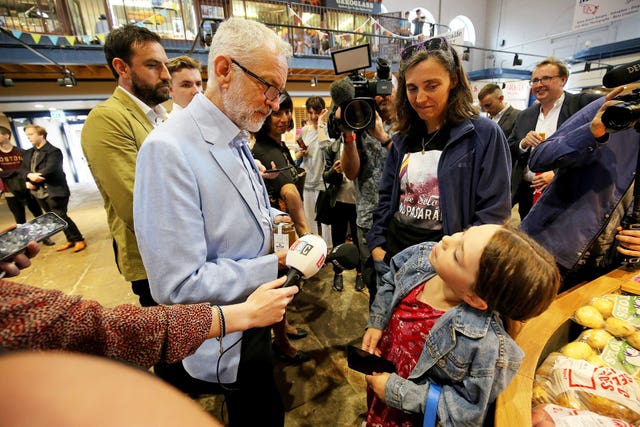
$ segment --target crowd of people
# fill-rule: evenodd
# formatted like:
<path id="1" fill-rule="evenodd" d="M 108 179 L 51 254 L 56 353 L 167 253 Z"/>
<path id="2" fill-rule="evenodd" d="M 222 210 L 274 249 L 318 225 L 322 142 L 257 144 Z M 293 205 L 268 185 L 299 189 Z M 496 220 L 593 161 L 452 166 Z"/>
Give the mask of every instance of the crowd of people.
<path id="1" fill-rule="evenodd" d="M 0 317 L 12 320 L 0 328 L 1 349 L 64 349 L 106 356 L 154 370 L 156 375 L 189 395 L 224 394 L 230 426 L 284 426 L 284 406 L 274 379 L 273 352 L 289 363 L 303 363 L 311 357 L 289 342 L 308 333 L 287 323 L 285 311 L 300 287 L 283 287 L 287 250 L 272 250 L 274 224 L 291 223 L 299 237 L 307 233 L 321 234 L 333 247 L 351 240 L 360 251 L 354 289 L 369 292 L 371 310 L 360 347 L 393 362 L 397 372 L 368 374 L 367 425 L 421 425 L 426 401 L 436 391 L 438 421 L 443 425 L 481 425 L 498 394 L 509 384 L 524 356 L 509 333 L 509 324 L 539 315 L 549 306 L 560 289 L 593 278 L 619 265 L 622 257 L 640 257 L 640 231 L 624 227 L 622 219 L 632 207 L 633 180 L 640 136 L 633 128 L 610 134 L 601 117 L 623 88 L 614 89 L 606 98 L 564 92 L 569 68 L 552 57 L 537 64 L 530 82 L 537 103 L 521 112 L 506 103 L 498 85 L 488 85 L 477 94 L 485 118 L 475 106 L 462 61 L 445 37 L 431 38 L 404 48 L 391 94 L 376 95 L 376 121 L 369 129 L 352 129 L 342 117 L 346 99 L 334 97 L 328 109 L 322 97 L 312 96 L 306 102 L 308 121 L 299 134 L 294 154 L 282 139 L 293 127 L 293 102 L 285 89 L 292 48 L 263 24 L 232 17 L 220 25 L 211 42 L 205 91 L 198 62 L 188 57 L 168 58 L 157 34 L 132 24 L 112 30 L 105 40 L 105 56 L 118 84 L 112 96 L 92 110 L 82 132 L 82 147 L 104 203 L 118 269 L 139 299 L 140 307 L 125 305 L 106 310 L 96 302 L 0 280 Z M 24 207 L 56 212 L 67 221 L 65 249 L 85 250 L 84 238 L 66 212 L 69 196 L 59 150 L 46 142 L 46 130 L 36 125 L 24 128 L 35 148 L 23 152 L 9 146 L 10 131 L 0 126 L 0 176 L 16 188 L 11 210 L 18 224 L 25 221 Z M 1 273 L 11 277 L 30 265 L 40 246 L 32 241 L 24 252 L 0 262 Z M 330 191 L 329 203 L 334 211 L 330 224 L 319 224 L 315 213 L 321 191 Z M 345 289 L 341 267 L 334 266 L 333 291 Z M 519 204 L 520 230 L 508 225 L 514 205 Z M 345 93 L 354 93 L 348 78 L 334 83 Z M 174 107 L 169 115 L 161 104 L 172 97 Z M 575 239 L 559 241 L 557 236 L 570 230 Z M 414 27 L 423 26 L 418 14 Z"/>

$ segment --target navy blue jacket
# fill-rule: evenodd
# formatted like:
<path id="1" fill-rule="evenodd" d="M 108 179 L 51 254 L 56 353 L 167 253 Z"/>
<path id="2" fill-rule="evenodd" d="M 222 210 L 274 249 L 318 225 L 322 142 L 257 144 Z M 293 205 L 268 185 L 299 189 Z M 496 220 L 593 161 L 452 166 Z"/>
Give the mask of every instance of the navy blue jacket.
<path id="1" fill-rule="evenodd" d="M 452 126 L 438 164 L 438 182 L 440 197 L 440 205 L 444 234 L 448 235 L 462 230 L 468 226 L 482 224 L 503 224 L 511 215 L 510 180 L 511 172 L 511 161 L 509 149 L 505 135 L 496 123 L 486 118 L 478 117 Z M 408 149 L 407 137 L 395 133 L 393 147 L 388 154 L 380 185 L 379 204 L 373 215 L 373 225 L 367 236 L 367 242 L 370 249 L 380 246 L 384 247 L 389 222 L 399 207 L 400 193 L 400 181 L 398 177 L 402 160 Z"/>
<path id="2" fill-rule="evenodd" d="M 640 134 L 632 128 L 611 134 L 605 143 L 598 143 L 590 132 L 590 123 L 597 111 L 604 104 L 604 98 L 600 98 L 575 114 L 548 139 L 533 150 L 529 162 L 529 168 L 535 172 L 556 169 L 556 175 L 519 227 L 550 251 L 560 265 L 568 269 L 573 269 L 588 252 L 608 223 L 612 213 L 618 206 L 625 192 L 633 182 L 640 144 Z"/>

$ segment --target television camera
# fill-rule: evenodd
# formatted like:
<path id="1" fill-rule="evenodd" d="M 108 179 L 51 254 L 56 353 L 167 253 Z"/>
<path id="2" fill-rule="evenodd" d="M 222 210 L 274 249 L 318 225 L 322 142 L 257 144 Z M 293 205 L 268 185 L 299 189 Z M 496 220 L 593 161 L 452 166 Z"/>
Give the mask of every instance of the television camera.
<path id="1" fill-rule="evenodd" d="M 613 98 L 624 102 L 608 107 L 604 112 L 601 119 L 608 131 L 615 132 L 634 127 L 636 131 L 640 133 L 640 84 L 633 84 L 621 94 Z M 630 63 L 617 66 L 608 71 L 603 78 L 603 86 L 610 88 L 626 85 L 640 80 L 640 61 Z M 634 181 L 633 207 L 631 213 L 625 216 L 622 221 L 622 227 L 626 229 L 640 229 L 640 152 L 639 150 Z M 625 258 L 626 268 L 630 270 L 640 270 L 640 258 Z"/>
<path id="2" fill-rule="evenodd" d="M 384 58 L 378 58 L 376 65 L 376 75 L 368 81 L 361 70 L 371 67 L 370 47 L 368 44 L 332 51 L 331 53 L 335 74 L 349 73 L 347 78 L 332 84 L 331 93 L 333 107 L 328 119 L 328 134 L 333 138 L 339 137 L 342 129 L 348 129 L 356 131 L 360 131 L 371 128 L 375 125 L 376 107 L 375 96 L 388 95 L 392 93 L 391 68 L 391 62 Z M 342 115 L 339 119 L 335 117 L 335 111 L 339 107 Z"/>

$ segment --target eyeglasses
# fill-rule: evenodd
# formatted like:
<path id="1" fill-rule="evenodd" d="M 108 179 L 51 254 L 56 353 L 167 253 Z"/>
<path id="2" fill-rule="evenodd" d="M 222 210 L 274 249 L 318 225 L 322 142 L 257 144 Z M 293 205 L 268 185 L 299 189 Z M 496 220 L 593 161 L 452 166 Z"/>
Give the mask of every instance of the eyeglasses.
<path id="1" fill-rule="evenodd" d="M 266 86 L 266 90 L 264 92 L 265 97 L 269 101 L 273 101 L 277 99 L 282 102 L 284 96 L 279 89 L 278 89 L 270 83 L 265 80 L 261 77 L 252 72 L 243 66 L 233 59 L 231 59 L 232 63 L 239 67 L 241 70 L 262 84 Z"/>
<path id="2" fill-rule="evenodd" d="M 550 82 L 553 78 L 559 77 L 561 76 L 557 75 L 555 76 L 544 76 L 540 78 L 535 78 L 530 80 L 529 84 L 531 85 L 529 86 L 534 86 L 539 83 L 546 84 Z"/>
<path id="3" fill-rule="evenodd" d="M 436 38 L 432 38 L 416 44 L 409 46 L 402 50 L 400 55 L 402 60 L 405 61 L 411 58 L 416 52 L 420 50 L 433 51 L 439 51 L 437 50 L 448 51 L 449 49 L 449 45 L 445 37 L 438 37 Z"/>

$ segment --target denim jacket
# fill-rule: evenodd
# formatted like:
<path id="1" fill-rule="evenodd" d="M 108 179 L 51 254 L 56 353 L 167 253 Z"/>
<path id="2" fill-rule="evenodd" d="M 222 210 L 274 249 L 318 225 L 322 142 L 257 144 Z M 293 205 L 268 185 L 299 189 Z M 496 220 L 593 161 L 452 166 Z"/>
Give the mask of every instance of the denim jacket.
<path id="1" fill-rule="evenodd" d="M 489 405 L 509 383 L 519 368 L 524 353 L 507 333 L 497 312 L 481 311 L 462 303 L 444 314 L 434 325 L 429 334 L 416 365 L 407 380 L 394 373 L 390 376 L 385 388 L 386 404 L 411 412 L 424 413 L 426 396 L 431 382 L 441 385 L 442 389 L 438 404 L 438 418 L 441 426 L 481 426 Z M 427 242 L 407 248 L 392 258 L 390 272 L 384 275 L 370 312 L 370 319 L 367 326 L 384 330 L 396 306 L 410 291 L 436 274 L 427 257 L 435 243 Z"/>

